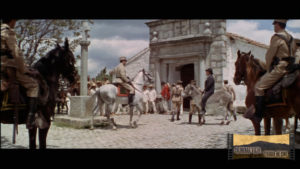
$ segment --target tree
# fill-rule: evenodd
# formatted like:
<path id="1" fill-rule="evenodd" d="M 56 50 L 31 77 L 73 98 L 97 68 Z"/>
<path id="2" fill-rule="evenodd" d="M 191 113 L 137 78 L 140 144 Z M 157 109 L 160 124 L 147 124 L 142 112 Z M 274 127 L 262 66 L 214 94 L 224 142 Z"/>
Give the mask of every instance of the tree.
<path id="1" fill-rule="evenodd" d="M 62 43 L 65 37 L 68 37 L 70 43 L 70 49 L 74 52 L 79 43 L 80 39 L 81 31 L 81 20 L 52 20 L 49 19 L 45 20 L 19 20 L 16 25 L 15 29 L 18 42 L 18 47 L 23 51 L 24 57 L 28 64 L 30 65 L 39 57 L 43 56 L 57 43 Z M 93 21 L 89 20 L 89 23 L 93 24 Z"/>
<path id="2" fill-rule="evenodd" d="M 101 72 L 97 74 L 96 79 L 96 80 L 103 81 L 104 81 L 104 78 L 107 78 L 110 82 L 112 80 L 112 76 L 108 74 L 107 73 L 106 67 L 104 68 L 100 71 Z"/>

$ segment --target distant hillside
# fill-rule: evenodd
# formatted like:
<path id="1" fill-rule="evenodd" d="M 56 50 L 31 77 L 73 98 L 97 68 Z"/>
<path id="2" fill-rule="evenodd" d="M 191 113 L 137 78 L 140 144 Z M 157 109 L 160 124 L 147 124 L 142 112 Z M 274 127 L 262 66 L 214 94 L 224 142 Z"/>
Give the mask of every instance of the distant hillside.
<path id="1" fill-rule="evenodd" d="M 273 143 L 262 141 L 256 141 L 258 142 L 254 142 L 250 144 L 246 145 L 234 146 L 237 147 L 261 147 L 262 149 L 262 151 L 267 150 L 287 150 L 289 149 L 289 145 L 285 144 Z"/>

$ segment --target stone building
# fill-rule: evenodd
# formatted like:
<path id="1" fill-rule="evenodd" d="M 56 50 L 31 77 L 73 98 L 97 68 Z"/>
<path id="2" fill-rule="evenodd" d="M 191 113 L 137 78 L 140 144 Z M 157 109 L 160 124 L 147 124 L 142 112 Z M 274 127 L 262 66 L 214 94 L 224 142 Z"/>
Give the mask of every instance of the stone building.
<path id="1" fill-rule="evenodd" d="M 189 20 L 158 20 L 145 23 L 149 26 L 150 37 L 149 42 L 149 47 L 143 50 L 129 59 L 126 68 L 129 76 L 132 77 L 140 70 L 144 68 L 145 70 L 150 72 L 154 76 L 155 82 L 155 87 L 157 91 L 161 91 L 161 81 L 174 83 L 178 80 L 182 80 L 184 86 L 189 83 L 190 80 L 194 79 L 199 86 L 203 89 L 206 78 L 205 70 L 209 67 L 213 69 L 215 80 L 215 84 L 216 90 L 220 89 L 223 84 L 223 80 L 228 80 L 231 85 L 235 88 L 237 95 L 236 105 L 244 105 L 244 101 L 246 94 L 246 90 L 245 86 L 236 86 L 233 82 L 233 78 L 235 71 L 235 63 L 238 50 L 245 52 L 249 52 L 251 49 L 251 53 L 256 57 L 263 60 L 268 47 L 267 45 L 256 42 L 248 38 L 243 37 L 233 33 L 226 32 L 226 20 L 198 20 L 193 19 Z"/>

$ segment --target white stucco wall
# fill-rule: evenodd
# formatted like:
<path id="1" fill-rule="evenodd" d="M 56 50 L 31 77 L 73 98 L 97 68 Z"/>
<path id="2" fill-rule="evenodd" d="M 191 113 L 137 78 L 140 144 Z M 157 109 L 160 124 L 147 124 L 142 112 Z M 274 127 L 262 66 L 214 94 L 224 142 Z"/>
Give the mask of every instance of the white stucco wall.
<path id="1" fill-rule="evenodd" d="M 140 70 L 145 69 L 145 71 L 149 71 L 149 64 L 150 52 L 149 48 L 145 50 L 144 51 L 144 52 L 137 54 L 139 56 L 134 56 L 132 57 L 135 59 L 131 60 L 132 58 L 130 58 L 130 59 L 126 65 L 126 72 L 128 77 L 133 78 Z"/>

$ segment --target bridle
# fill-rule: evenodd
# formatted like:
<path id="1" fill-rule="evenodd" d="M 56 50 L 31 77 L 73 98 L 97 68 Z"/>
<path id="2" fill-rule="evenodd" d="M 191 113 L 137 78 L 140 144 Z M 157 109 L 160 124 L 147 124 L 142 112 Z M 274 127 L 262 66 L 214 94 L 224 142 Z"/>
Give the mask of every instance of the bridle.
<path id="1" fill-rule="evenodd" d="M 236 71 L 236 74 L 240 75 L 240 83 L 241 85 L 245 85 L 246 77 L 247 73 L 246 75 L 245 72 L 241 70 L 241 65 L 240 61 L 241 63 L 241 58 L 240 59 L 238 62 L 239 67 Z M 246 53 L 242 55 L 239 57 L 245 57 L 243 56 L 248 55 Z"/>

